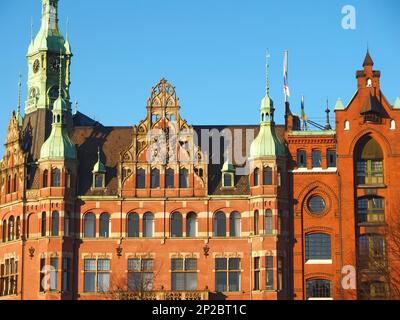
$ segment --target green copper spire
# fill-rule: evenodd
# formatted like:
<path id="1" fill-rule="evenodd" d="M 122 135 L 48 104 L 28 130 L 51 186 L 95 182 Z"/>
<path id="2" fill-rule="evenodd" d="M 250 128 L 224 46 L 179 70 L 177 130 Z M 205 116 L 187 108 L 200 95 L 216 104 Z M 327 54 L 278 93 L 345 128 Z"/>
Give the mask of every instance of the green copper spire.
<path id="1" fill-rule="evenodd" d="M 396 109 L 400 109 L 400 97 L 397 97 L 397 98 L 394 104 L 394 108 Z"/>
<path id="2" fill-rule="evenodd" d="M 264 157 L 271 157 L 285 154 L 284 146 L 281 142 L 277 137 L 275 133 L 274 116 L 274 110 L 273 102 L 269 95 L 269 55 L 267 52 L 266 61 L 266 94 L 261 102 L 260 113 L 261 118 L 260 121 L 260 130 L 258 135 L 251 145 L 250 152 L 250 158 L 252 159 Z"/>
<path id="3" fill-rule="evenodd" d="M 98 147 L 98 153 L 97 151 L 98 159 L 93 168 L 92 173 L 106 173 L 106 169 L 105 165 L 101 162 L 100 153 L 100 147 Z"/>
<path id="4" fill-rule="evenodd" d="M 53 110 L 52 130 L 49 137 L 42 146 L 40 156 L 40 160 L 56 160 L 69 159 L 73 160 L 77 159 L 76 149 L 69 137 L 67 128 L 66 123 L 66 115 L 70 112 L 68 108 L 66 103 L 62 97 L 61 83 L 62 79 L 62 63 L 60 63 L 59 70 L 60 73 L 59 78 L 60 83 L 59 90 L 59 95 L 57 99 L 54 103 Z M 60 62 L 63 58 L 60 52 Z"/>

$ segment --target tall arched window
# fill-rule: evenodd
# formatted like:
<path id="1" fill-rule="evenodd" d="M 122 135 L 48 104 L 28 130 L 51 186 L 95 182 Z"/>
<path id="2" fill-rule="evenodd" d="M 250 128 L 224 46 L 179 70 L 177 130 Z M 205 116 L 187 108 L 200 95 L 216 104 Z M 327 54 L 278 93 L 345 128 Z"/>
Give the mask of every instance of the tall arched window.
<path id="1" fill-rule="evenodd" d="M 153 237 L 154 233 L 154 217 L 153 213 L 148 212 L 144 214 L 143 219 L 143 237 Z"/>
<path id="2" fill-rule="evenodd" d="M 84 237 L 87 238 L 92 238 L 96 237 L 96 218 L 95 214 L 91 213 L 87 213 L 84 217 Z"/>
<path id="3" fill-rule="evenodd" d="M 141 168 L 138 168 L 136 174 L 136 187 L 139 189 L 144 189 L 145 187 L 145 170 Z"/>
<path id="4" fill-rule="evenodd" d="M 47 232 L 46 219 L 46 212 L 42 212 L 41 219 L 41 235 L 42 237 L 46 236 Z"/>
<path id="5" fill-rule="evenodd" d="M 225 213 L 220 211 L 221 212 L 217 212 L 214 217 L 214 236 L 217 237 L 226 237 L 226 218 Z"/>
<path id="6" fill-rule="evenodd" d="M 10 174 L 7 178 L 7 194 L 11 193 L 11 177 Z"/>
<path id="7" fill-rule="evenodd" d="M 254 228 L 254 235 L 258 235 L 259 233 L 259 212 L 260 211 L 256 210 L 254 212 L 254 222 L 253 220 L 254 224 L 253 226 Z"/>
<path id="8" fill-rule="evenodd" d="M 159 188 L 160 186 L 160 173 L 159 169 L 155 168 L 151 170 L 151 188 Z"/>
<path id="9" fill-rule="evenodd" d="M 52 171 L 51 182 L 51 186 L 54 187 L 60 187 L 60 170 L 57 168 L 53 168 Z"/>
<path id="10" fill-rule="evenodd" d="M 103 213 L 100 215 L 99 236 L 101 237 L 108 238 L 110 235 L 110 215 L 107 213 Z"/>
<path id="11" fill-rule="evenodd" d="M 258 186 L 259 184 L 259 169 L 257 168 L 255 168 L 253 174 L 253 182 L 254 186 Z"/>
<path id="12" fill-rule="evenodd" d="M 356 167 L 357 183 L 363 185 L 380 184 L 384 184 L 384 168 L 383 163 L 384 157 L 383 152 L 379 144 L 375 140 L 370 137 L 367 137 L 361 140 L 356 149 Z"/>
<path id="13" fill-rule="evenodd" d="M 193 212 L 189 213 L 188 213 L 186 217 L 186 236 L 189 237 L 196 237 L 197 231 L 197 215 Z"/>
<path id="14" fill-rule="evenodd" d="M 34 226 L 33 221 L 35 217 L 35 215 L 34 214 L 30 214 L 27 219 L 26 236 L 27 239 L 31 237 L 33 230 Z"/>
<path id="15" fill-rule="evenodd" d="M 128 216 L 127 220 L 128 226 L 128 237 L 139 237 L 139 215 L 136 213 L 129 213 Z"/>
<path id="16" fill-rule="evenodd" d="M 68 237 L 69 235 L 70 237 L 70 216 L 69 212 L 65 212 L 64 215 L 64 236 Z"/>
<path id="17" fill-rule="evenodd" d="M 5 242 L 7 241 L 7 222 L 5 219 L 2 224 L 2 241 Z"/>
<path id="18" fill-rule="evenodd" d="M 272 185 L 272 168 L 270 167 L 264 167 L 263 170 L 263 185 Z"/>
<path id="19" fill-rule="evenodd" d="M 54 236 L 58 236 L 59 234 L 59 213 L 57 211 L 53 211 L 52 214 L 51 218 L 52 222 L 51 227 L 51 235 Z"/>
<path id="20" fill-rule="evenodd" d="M 49 187 L 48 186 L 48 170 L 44 170 L 43 175 L 42 187 L 45 188 Z"/>
<path id="21" fill-rule="evenodd" d="M 168 188 L 173 188 L 174 186 L 174 170 L 172 168 L 168 168 L 166 169 L 165 180 L 165 187 Z"/>
<path id="22" fill-rule="evenodd" d="M 16 239 L 19 240 L 21 235 L 21 220 L 19 216 L 18 216 L 16 220 Z"/>
<path id="23" fill-rule="evenodd" d="M 272 212 L 270 209 L 266 209 L 268 210 L 265 210 L 264 219 L 264 233 L 269 235 L 273 234 L 273 217 Z"/>
<path id="24" fill-rule="evenodd" d="M 232 212 L 230 215 L 230 236 L 233 237 L 240 237 L 241 233 L 241 217 L 239 212 Z"/>
<path id="25" fill-rule="evenodd" d="M 188 188 L 188 170 L 185 168 L 181 168 L 179 174 L 179 187 L 182 188 Z"/>
<path id="26" fill-rule="evenodd" d="M 171 237 L 182 237 L 183 233 L 182 228 L 182 214 L 178 212 L 176 212 L 172 214 L 170 220 L 171 218 Z"/>
<path id="27" fill-rule="evenodd" d="M 13 241 L 15 238 L 15 220 L 13 216 L 12 215 L 9 219 L 8 224 L 8 239 L 9 241 Z"/>

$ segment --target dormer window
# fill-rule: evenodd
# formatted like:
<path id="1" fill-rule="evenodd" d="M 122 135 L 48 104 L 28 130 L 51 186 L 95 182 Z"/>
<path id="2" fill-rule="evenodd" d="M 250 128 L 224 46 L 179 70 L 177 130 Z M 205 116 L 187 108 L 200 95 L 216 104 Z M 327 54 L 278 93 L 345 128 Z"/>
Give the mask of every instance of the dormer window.
<path id="1" fill-rule="evenodd" d="M 222 175 L 222 187 L 225 188 L 232 188 L 234 187 L 234 183 L 235 169 L 233 165 L 227 160 L 224 164 L 221 171 Z"/>
<path id="2" fill-rule="evenodd" d="M 98 148 L 98 157 L 97 161 L 94 166 L 92 171 L 93 175 L 93 180 L 92 184 L 93 188 L 97 189 L 101 189 L 105 188 L 105 179 L 106 169 L 105 165 L 101 162 L 100 155 L 100 148 Z"/>

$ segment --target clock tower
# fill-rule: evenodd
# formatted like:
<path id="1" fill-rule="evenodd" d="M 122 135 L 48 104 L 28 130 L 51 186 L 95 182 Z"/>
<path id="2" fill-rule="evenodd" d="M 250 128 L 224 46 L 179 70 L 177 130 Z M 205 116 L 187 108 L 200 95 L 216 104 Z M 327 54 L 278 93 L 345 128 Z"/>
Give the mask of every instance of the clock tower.
<path id="1" fill-rule="evenodd" d="M 25 114 L 28 115 L 40 109 L 44 109 L 49 111 L 53 109 L 53 105 L 59 94 L 59 65 L 61 60 L 63 70 L 61 86 L 62 97 L 66 103 L 68 110 L 71 109 L 69 92 L 70 80 L 70 66 L 72 54 L 67 36 L 65 40 L 59 31 L 58 22 L 58 0 L 42 0 L 42 10 L 41 27 L 36 37 L 31 39 L 27 55 L 28 64 L 29 68 L 28 73 L 28 94 L 25 109 Z"/>

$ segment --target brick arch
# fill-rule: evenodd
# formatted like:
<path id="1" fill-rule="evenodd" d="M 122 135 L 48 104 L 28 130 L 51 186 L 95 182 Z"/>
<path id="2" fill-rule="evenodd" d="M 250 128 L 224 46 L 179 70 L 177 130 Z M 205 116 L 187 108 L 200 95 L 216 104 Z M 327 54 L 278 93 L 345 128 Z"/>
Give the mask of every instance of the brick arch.
<path id="1" fill-rule="evenodd" d="M 348 153 L 354 156 L 354 152 L 357 145 L 359 141 L 361 141 L 364 137 L 369 136 L 378 142 L 384 152 L 387 156 L 391 156 L 392 155 L 392 151 L 390 143 L 386 137 L 380 132 L 375 129 L 371 128 L 369 128 L 359 132 L 353 139 L 350 144 L 349 148 Z"/>

